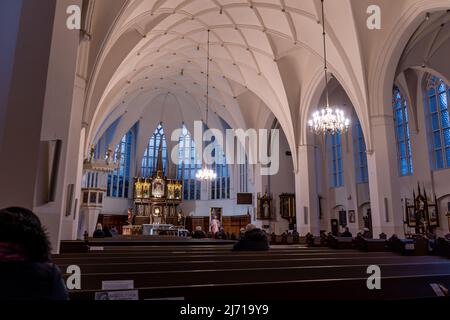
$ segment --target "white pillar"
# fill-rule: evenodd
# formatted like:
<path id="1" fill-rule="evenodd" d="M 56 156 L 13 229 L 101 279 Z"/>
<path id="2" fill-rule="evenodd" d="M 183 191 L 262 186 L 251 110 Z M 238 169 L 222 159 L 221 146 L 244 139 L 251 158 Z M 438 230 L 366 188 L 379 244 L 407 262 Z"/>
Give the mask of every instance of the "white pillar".
<path id="1" fill-rule="evenodd" d="M 392 116 L 387 115 L 372 118 L 372 134 L 374 150 L 368 152 L 368 164 L 370 193 L 373 229 L 374 238 L 378 238 L 379 234 L 383 232 L 389 236 L 396 234 L 400 236 L 404 236 L 403 223 L 403 211 L 401 203 L 401 198 L 398 184 L 398 166 L 394 125 L 394 121 Z"/>
<path id="2" fill-rule="evenodd" d="M 40 137 L 46 89 L 46 83 L 52 36 L 52 30 L 55 11 L 55 1 L 1 0 L 0 5 L 0 151 L 0 175 L 1 179 L 0 190 L 0 207 L 19 206 L 33 208 L 36 186 L 36 179 L 39 165 L 40 145 Z"/>
<path id="3" fill-rule="evenodd" d="M 311 145 L 298 146 L 298 171 L 295 176 L 296 209 L 297 223 L 297 230 L 302 235 L 309 233 L 316 235 L 320 235 L 320 227 L 318 201 L 316 174 L 315 147 Z"/>

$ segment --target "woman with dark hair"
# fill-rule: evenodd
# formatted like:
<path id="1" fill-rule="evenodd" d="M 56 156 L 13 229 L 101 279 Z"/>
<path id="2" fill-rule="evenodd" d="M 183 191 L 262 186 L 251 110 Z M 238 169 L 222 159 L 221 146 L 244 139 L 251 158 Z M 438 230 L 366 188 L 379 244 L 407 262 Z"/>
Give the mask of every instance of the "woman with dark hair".
<path id="1" fill-rule="evenodd" d="M 0 211 L 0 300 L 67 300 L 68 296 L 61 273 L 57 266 L 50 259 L 51 251 L 49 241 L 44 229 L 41 224 L 39 219 L 32 211 L 22 208 L 7 208 Z"/>

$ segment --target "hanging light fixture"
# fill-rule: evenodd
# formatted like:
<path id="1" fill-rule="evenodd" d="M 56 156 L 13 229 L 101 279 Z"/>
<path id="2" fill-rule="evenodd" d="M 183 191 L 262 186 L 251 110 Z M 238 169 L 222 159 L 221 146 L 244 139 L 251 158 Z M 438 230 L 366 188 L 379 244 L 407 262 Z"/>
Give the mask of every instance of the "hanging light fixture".
<path id="1" fill-rule="evenodd" d="M 324 59 L 325 84 L 326 100 L 326 107 L 314 113 L 311 120 L 309 122 L 309 126 L 312 132 L 318 135 L 335 134 L 341 133 L 347 131 L 350 125 L 350 121 L 345 115 L 344 111 L 337 108 L 335 109 L 330 108 L 329 102 L 328 81 L 327 47 L 326 46 L 325 18 L 324 5 L 324 0 L 321 0 L 322 6 L 322 15 L 323 37 Z"/>
<path id="2" fill-rule="evenodd" d="M 207 80 L 206 102 L 206 128 L 208 128 L 209 105 L 209 81 L 210 71 L 209 73 L 210 67 L 210 30 L 208 29 L 207 51 L 207 76 L 206 74 Z M 212 170 L 207 168 L 206 164 L 205 164 L 202 169 L 197 172 L 196 175 L 197 180 L 205 181 L 209 181 L 214 180 L 217 178 L 217 174 Z"/>

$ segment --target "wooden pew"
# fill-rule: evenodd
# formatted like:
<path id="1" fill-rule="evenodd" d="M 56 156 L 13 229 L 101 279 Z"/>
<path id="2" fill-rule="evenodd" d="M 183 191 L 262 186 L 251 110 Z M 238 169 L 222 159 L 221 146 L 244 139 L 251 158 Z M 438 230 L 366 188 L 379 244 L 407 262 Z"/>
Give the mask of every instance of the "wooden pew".
<path id="1" fill-rule="evenodd" d="M 349 237 L 338 237 L 331 235 L 330 235 L 328 239 L 328 244 L 331 248 L 338 249 L 353 249 L 354 247 L 354 239 Z"/>
<path id="2" fill-rule="evenodd" d="M 437 255 L 439 255 L 447 257 L 450 257 L 450 240 L 449 240 L 445 238 L 439 238 L 436 240 L 436 244 L 435 251 Z"/>
<path id="3" fill-rule="evenodd" d="M 387 245 L 389 250 L 398 253 L 402 255 L 414 255 L 421 256 L 428 255 L 428 239 L 421 237 L 419 238 L 401 239 L 395 237 L 391 237 L 393 238 L 389 239 Z"/>
<path id="4" fill-rule="evenodd" d="M 383 252 L 387 251 L 387 240 L 379 239 L 369 239 L 359 236 L 355 239 L 355 248 L 367 252 Z"/>

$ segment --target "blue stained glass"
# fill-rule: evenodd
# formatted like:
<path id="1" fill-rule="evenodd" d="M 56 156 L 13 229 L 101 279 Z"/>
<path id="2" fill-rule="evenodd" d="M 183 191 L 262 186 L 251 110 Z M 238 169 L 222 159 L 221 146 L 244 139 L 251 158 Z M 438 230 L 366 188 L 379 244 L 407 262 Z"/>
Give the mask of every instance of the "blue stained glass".
<path id="1" fill-rule="evenodd" d="M 437 112 L 437 109 L 436 96 L 432 95 L 434 96 L 430 97 L 430 101 L 429 99 L 430 105 L 430 109 L 431 113 L 433 113 Z"/>
<path id="2" fill-rule="evenodd" d="M 405 137 L 404 136 L 404 129 L 403 125 L 399 125 L 397 128 L 397 137 L 399 141 L 403 141 Z"/>
<path id="3" fill-rule="evenodd" d="M 432 97 L 430 96 L 435 95 L 436 91 L 435 91 L 434 87 L 431 87 L 428 91 L 428 96 Z"/>
<path id="4" fill-rule="evenodd" d="M 400 143 L 399 146 L 399 150 L 401 158 L 406 158 L 406 147 L 404 143 Z"/>
<path id="5" fill-rule="evenodd" d="M 404 158 L 400 160 L 401 172 L 402 175 L 407 175 L 408 173 L 408 164 L 406 159 Z"/>
<path id="6" fill-rule="evenodd" d="M 342 172 L 342 161 L 338 161 L 338 171 L 341 172 Z"/>
<path id="7" fill-rule="evenodd" d="M 441 114 L 441 120 L 442 128 L 446 128 L 450 127 L 449 114 L 447 110 L 446 111 L 442 111 Z"/>
<path id="8" fill-rule="evenodd" d="M 433 135 L 434 148 L 436 149 L 437 148 L 441 148 L 442 146 L 441 141 L 441 137 L 440 132 L 435 132 Z"/>
<path id="9" fill-rule="evenodd" d="M 445 110 L 448 109 L 447 93 L 445 92 L 444 92 L 439 95 L 439 99 L 441 110 Z"/>
<path id="10" fill-rule="evenodd" d="M 396 109 L 395 116 L 396 122 L 399 124 L 403 122 L 403 116 L 402 111 L 403 110 L 399 109 L 397 111 Z"/>
<path id="11" fill-rule="evenodd" d="M 446 147 L 450 147 L 450 129 L 445 129 L 443 132 L 444 138 L 444 142 Z"/>
<path id="12" fill-rule="evenodd" d="M 445 167 L 444 166 L 442 154 L 442 150 L 440 149 L 436 150 L 435 151 L 436 163 L 436 167 L 437 169 L 441 169 Z"/>
<path id="13" fill-rule="evenodd" d="M 432 115 L 432 130 L 434 131 L 439 130 L 440 126 L 439 128 L 439 115 L 436 113 Z"/>
<path id="14" fill-rule="evenodd" d="M 438 88 L 438 91 L 439 93 L 447 91 L 446 90 L 446 86 L 442 80 L 440 78 L 440 82 L 441 82 Z"/>

